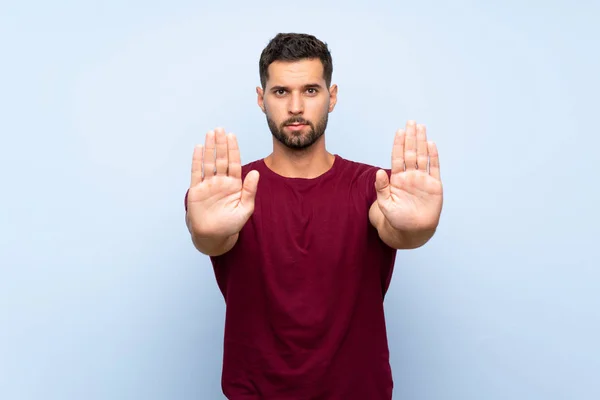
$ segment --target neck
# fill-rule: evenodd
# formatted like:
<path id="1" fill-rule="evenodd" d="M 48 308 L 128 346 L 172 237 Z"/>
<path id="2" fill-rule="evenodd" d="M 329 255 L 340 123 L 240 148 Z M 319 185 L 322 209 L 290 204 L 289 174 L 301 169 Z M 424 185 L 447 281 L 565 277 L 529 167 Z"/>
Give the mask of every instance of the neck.
<path id="1" fill-rule="evenodd" d="M 327 151 L 325 147 L 324 134 L 313 145 L 308 148 L 300 150 L 290 149 L 280 143 L 277 139 L 273 138 L 274 144 L 272 153 L 264 159 L 266 166 L 274 172 L 284 177 L 293 178 L 301 178 L 310 179 L 318 177 L 328 171 L 332 166 L 336 157 Z"/>

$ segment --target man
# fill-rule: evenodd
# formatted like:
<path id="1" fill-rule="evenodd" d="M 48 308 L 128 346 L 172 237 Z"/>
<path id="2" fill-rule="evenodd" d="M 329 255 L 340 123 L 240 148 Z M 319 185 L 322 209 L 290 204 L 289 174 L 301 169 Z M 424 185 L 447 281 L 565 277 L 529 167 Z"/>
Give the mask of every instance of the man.
<path id="1" fill-rule="evenodd" d="M 261 86 L 256 89 L 259 106 L 265 115 L 273 137 L 273 151 L 268 157 L 242 166 L 236 137 L 220 128 L 207 133 L 204 146 L 197 145 L 193 155 L 191 185 L 186 196 L 186 221 L 195 247 L 211 258 L 217 282 L 226 302 L 222 388 L 228 399 L 319 399 L 368 400 L 391 399 L 393 386 L 384 316 L 383 301 L 391 278 L 397 249 L 411 249 L 424 245 L 436 231 L 442 207 L 442 189 L 436 145 L 427 141 L 425 127 L 410 121 L 395 134 L 391 169 L 386 170 L 347 160 L 326 150 L 324 135 L 329 117 L 337 102 L 337 85 L 331 85 L 332 61 L 327 45 L 309 34 L 277 34 L 262 51 L 259 64 Z"/>

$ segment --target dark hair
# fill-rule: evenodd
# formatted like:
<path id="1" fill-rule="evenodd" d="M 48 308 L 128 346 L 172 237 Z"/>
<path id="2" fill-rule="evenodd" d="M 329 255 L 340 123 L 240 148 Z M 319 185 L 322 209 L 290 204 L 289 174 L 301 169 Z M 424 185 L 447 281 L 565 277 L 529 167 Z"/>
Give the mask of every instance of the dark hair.
<path id="1" fill-rule="evenodd" d="M 326 43 L 322 42 L 313 35 L 296 33 L 279 33 L 273 38 L 263 50 L 260 57 L 259 65 L 259 69 L 261 84 L 264 90 L 268 77 L 268 66 L 275 61 L 298 61 L 304 59 L 320 59 L 323 66 L 323 75 L 328 89 L 331 84 L 333 68 L 331 55 Z"/>

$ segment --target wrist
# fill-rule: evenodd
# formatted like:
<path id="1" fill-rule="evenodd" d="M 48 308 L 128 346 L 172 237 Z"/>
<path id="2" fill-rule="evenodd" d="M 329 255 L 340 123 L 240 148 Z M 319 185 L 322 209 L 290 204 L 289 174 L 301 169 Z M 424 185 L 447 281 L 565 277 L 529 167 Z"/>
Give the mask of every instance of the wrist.
<path id="1" fill-rule="evenodd" d="M 383 216 L 381 224 L 382 224 L 382 230 L 387 233 L 385 235 L 394 247 L 398 249 L 414 249 L 422 246 L 428 242 L 434 234 L 438 226 L 419 228 L 407 230 L 397 229 L 392 226 L 385 216 Z"/>

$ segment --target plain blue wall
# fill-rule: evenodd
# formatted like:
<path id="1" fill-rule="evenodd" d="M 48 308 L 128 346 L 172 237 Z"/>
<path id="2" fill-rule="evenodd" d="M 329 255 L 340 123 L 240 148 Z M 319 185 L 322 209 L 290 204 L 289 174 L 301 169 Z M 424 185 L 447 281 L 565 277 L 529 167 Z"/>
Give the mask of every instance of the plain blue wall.
<path id="1" fill-rule="evenodd" d="M 266 156 L 271 150 L 271 136 L 255 101 L 259 54 L 270 38 L 280 31 L 310 32 L 329 43 L 334 60 L 334 82 L 339 85 L 339 103 L 331 118 L 326 137 L 329 150 L 355 160 L 388 167 L 394 132 L 410 118 L 426 124 L 430 138 L 438 142 L 446 197 L 442 220 L 436 238 L 419 250 L 399 252 L 396 271 L 386 303 L 396 399 L 439 400 L 600 399 L 600 302 L 598 138 L 599 83 L 598 4 L 551 2 L 488 4 L 484 2 L 398 2 L 394 5 L 356 4 L 329 6 L 319 2 L 225 3 L 208 5 L 190 1 L 35 2 L 3 2 L 0 6 L 0 155 L 2 187 L 0 219 L 0 398 L 8 400 L 143 399 L 219 399 L 224 308 L 208 258 L 194 251 L 184 225 L 183 196 L 188 184 L 192 149 L 209 129 L 222 125 L 238 135 L 244 163 Z"/>

